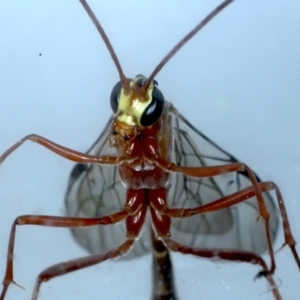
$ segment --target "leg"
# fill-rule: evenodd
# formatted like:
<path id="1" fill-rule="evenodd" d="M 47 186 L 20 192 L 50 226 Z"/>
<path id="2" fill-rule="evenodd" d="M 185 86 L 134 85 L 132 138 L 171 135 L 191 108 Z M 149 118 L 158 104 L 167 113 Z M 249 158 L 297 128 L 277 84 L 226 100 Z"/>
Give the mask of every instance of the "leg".
<path id="1" fill-rule="evenodd" d="M 83 153 L 64 147 L 49 140 L 43 137 L 33 134 L 24 137 L 12 146 L 5 152 L 0 156 L 0 164 L 13 152 L 22 145 L 25 141 L 29 140 L 33 142 L 38 143 L 45 147 L 51 151 L 63 157 L 76 162 L 83 163 L 95 163 L 112 165 L 117 164 L 122 161 L 122 157 L 109 156 L 105 156 L 99 157 L 90 155 Z"/>
<path id="2" fill-rule="evenodd" d="M 128 239 L 118 247 L 106 253 L 79 258 L 57 264 L 50 267 L 41 272 L 38 277 L 35 286 L 32 297 L 32 300 L 36 300 L 42 283 L 59 276 L 73 272 L 93 265 L 98 264 L 108 259 L 117 258 L 115 257 L 121 256 L 127 253 L 131 248 L 134 242 L 134 239 Z"/>
<path id="3" fill-rule="evenodd" d="M 133 211 L 131 215 L 127 216 L 126 221 L 127 240 L 118 247 L 107 252 L 103 254 L 99 254 L 81 258 L 72 260 L 65 262 L 57 264 L 48 268 L 41 273 L 39 275 L 36 282 L 35 288 L 33 293 L 32 300 L 36 300 L 42 283 L 47 281 L 58 276 L 64 275 L 69 273 L 75 271 L 100 263 L 108 259 L 116 258 L 125 254 L 130 250 L 135 240 L 139 235 L 144 224 L 147 210 L 147 206 L 143 206 L 138 209 Z M 135 192 L 132 190 L 129 195 Z M 140 195 L 144 193 L 143 189 Z M 133 226 L 134 223 L 137 226 Z"/>
<path id="4" fill-rule="evenodd" d="M 99 225 L 104 225 L 115 224 L 126 218 L 130 212 L 129 208 L 111 215 L 105 216 L 101 218 L 88 219 L 76 218 L 65 217 L 45 216 L 41 216 L 27 215 L 18 217 L 14 222 L 11 229 L 8 248 L 7 261 L 6 269 L 5 274 L 3 281 L 3 287 L 1 295 L 0 300 L 3 300 L 7 291 L 8 287 L 11 283 L 15 283 L 13 277 L 13 257 L 15 241 L 16 229 L 16 225 L 35 225 L 55 227 L 63 227 L 68 228 L 85 227 Z"/>
<path id="5" fill-rule="evenodd" d="M 100 218 L 81 218 L 67 217 L 45 216 L 26 215 L 18 217 L 14 222 L 11 229 L 8 250 L 6 271 L 3 281 L 3 289 L 0 298 L 0 300 L 3 300 L 9 285 L 14 282 L 13 277 L 13 258 L 15 239 L 16 229 L 17 225 L 37 225 L 51 227 L 73 228 L 106 225 L 112 225 L 124 220 L 126 225 L 127 239 L 125 243 L 114 249 L 106 253 L 78 259 L 56 265 L 49 268 L 40 274 L 36 286 L 36 296 L 40 286 L 43 281 L 47 281 L 54 277 L 69 273 L 76 270 L 99 263 L 109 258 L 113 258 L 128 252 L 134 241 L 139 235 L 145 220 L 147 210 L 147 206 L 141 203 L 144 199 L 144 190 L 128 190 L 126 202 L 123 210 L 110 215 L 104 216 Z"/>
<path id="6" fill-rule="evenodd" d="M 199 167 L 183 167 L 167 161 L 165 161 L 159 158 L 155 157 L 155 159 L 151 158 L 148 158 L 149 162 L 156 165 L 164 170 L 168 172 L 178 172 L 184 174 L 188 176 L 197 177 L 212 177 L 218 175 L 234 172 L 245 172 L 252 184 L 258 201 L 259 213 L 260 213 L 259 217 L 262 217 L 267 224 L 268 222 L 269 214 L 265 205 L 261 190 L 260 189 L 259 184 L 254 173 L 246 164 L 240 163 L 235 163 L 217 166 Z"/>
<path id="7" fill-rule="evenodd" d="M 214 258 L 218 258 L 223 260 L 232 261 L 237 261 L 249 263 L 261 266 L 263 270 L 263 274 L 266 277 L 274 296 L 276 300 L 283 300 L 277 288 L 274 280 L 271 273 L 269 272 L 266 264 L 264 260 L 259 256 L 253 253 L 244 251 L 235 251 L 223 249 L 209 249 L 193 248 L 185 246 L 176 242 L 171 239 L 164 238 L 163 240 L 167 247 L 171 250 L 176 252 L 180 252 L 184 254 L 190 254 L 201 257 L 209 258 L 213 259 Z"/>
<path id="8" fill-rule="evenodd" d="M 275 266 L 274 253 L 271 240 L 271 234 L 270 230 L 269 221 L 270 216 L 264 201 L 260 187 L 255 175 L 251 169 L 246 165 L 242 163 L 235 163 L 223 165 L 216 166 L 202 167 L 187 167 L 179 166 L 173 163 L 157 158 L 154 160 L 149 157 L 149 161 L 150 161 L 158 166 L 163 169 L 170 172 L 179 172 L 188 176 L 199 177 L 212 177 L 218 175 L 234 172 L 242 172 L 246 173 L 254 189 L 256 198 L 257 198 L 259 214 L 258 217 L 263 219 L 267 238 L 268 249 L 271 259 L 271 269 L 275 271 Z"/>
<path id="9" fill-rule="evenodd" d="M 166 207 L 164 209 L 160 208 L 155 208 L 159 211 L 166 214 L 171 217 L 179 218 L 183 218 L 199 214 L 207 213 L 223 209 L 247 200 L 248 199 L 256 195 L 253 187 L 249 187 L 230 195 L 203 206 L 192 209 L 170 209 Z M 283 199 L 280 191 L 278 187 L 275 183 L 271 182 L 262 182 L 258 184 L 262 193 L 268 191 L 275 190 L 277 200 L 279 207 L 282 220 L 283 229 L 284 233 L 285 241 L 282 247 L 288 244 L 300 271 L 300 259 L 295 247 L 296 243 L 291 231 L 287 214 Z M 271 265 L 270 272 L 274 274 L 275 268 L 275 261 L 273 248 L 271 239 L 267 234 L 267 237 L 272 248 L 272 251 L 270 252 L 271 260 Z"/>

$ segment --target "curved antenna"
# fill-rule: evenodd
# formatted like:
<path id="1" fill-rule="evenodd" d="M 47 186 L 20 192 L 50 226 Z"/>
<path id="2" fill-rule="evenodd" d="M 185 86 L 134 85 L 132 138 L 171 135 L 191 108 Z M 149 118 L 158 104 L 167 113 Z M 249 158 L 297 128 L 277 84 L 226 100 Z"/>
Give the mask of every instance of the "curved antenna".
<path id="1" fill-rule="evenodd" d="M 111 56 L 118 71 L 121 82 L 124 89 L 125 93 L 129 93 L 130 90 L 130 86 L 128 81 L 123 72 L 122 68 L 115 52 L 103 28 L 93 12 L 90 7 L 85 0 L 80 0 L 80 2 L 96 27 L 102 38 Z"/>
<path id="2" fill-rule="evenodd" d="M 144 86 L 145 89 L 148 89 L 149 85 L 150 85 L 154 78 L 158 73 L 164 66 L 179 50 L 184 45 L 195 35 L 220 12 L 234 0 L 226 0 L 218 6 L 210 13 L 193 29 L 181 40 L 176 44 L 173 48 L 162 60 L 157 66 L 148 78 Z"/>

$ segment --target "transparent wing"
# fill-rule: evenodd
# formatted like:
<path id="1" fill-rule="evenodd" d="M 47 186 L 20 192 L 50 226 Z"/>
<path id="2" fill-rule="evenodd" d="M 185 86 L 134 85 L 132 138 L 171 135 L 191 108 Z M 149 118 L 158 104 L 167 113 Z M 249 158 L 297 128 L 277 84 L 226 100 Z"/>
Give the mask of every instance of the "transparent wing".
<path id="1" fill-rule="evenodd" d="M 172 220 L 172 238 L 192 247 L 226 248 L 252 251 L 261 254 L 266 250 L 266 240 L 264 228 L 262 222 L 257 220 L 258 212 L 255 197 L 242 203 L 220 211 L 190 218 Z M 81 217 L 99 217 L 122 210 L 126 197 L 126 190 L 120 179 L 117 166 L 102 166 L 95 164 L 76 164 L 70 176 L 66 197 L 67 215 Z M 165 111 L 171 123 L 172 145 L 172 160 L 176 163 L 183 166 L 209 166 L 237 162 L 235 158 L 223 150 L 195 128 L 168 103 Z M 171 176 L 171 183 L 168 195 L 168 202 L 170 207 L 191 208 L 206 204 L 251 185 L 247 176 L 243 173 L 226 174 L 210 178 L 195 178 L 176 173 Z M 75 239 L 91 253 L 101 253 L 111 250 L 125 240 L 126 234 L 124 222 L 115 225 L 101 226 L 72 230 Z M 87 153 L 94 155 L 117 155 L 114 149 L 110 147 L 109 142 L 110 126 L 113 119 L 111 116 L 103 132 Z M 143 232 L 126 258 L 131 258 L 141 255 L 150 250 L 150 222 L 148 218 Z M 276 206 L 269 193 L 265 193 L 264 196 L 267 207 L 271 215 L 270 223 L 272 238 L 275 238 L 278 228 L 278 218 Z"/>
<path id="2" fill-rule="evenodd" d="M 103 166 L 96 164 L 76 164 L 70 175 L 68 186 L 65 198 L 65 202 L 68 216 L 89 218 L 100 217 L 122 210 L 126 200 L 126 190 L 121 181 L 117 166 Z M 94 254 L 107 252 L 122 243 L 126 237 L 126 232 L 124 222 L 121 222 L 115 225 L 103 226 L 95 226 L 87 228 L 82 228 L 72 229 L 75 240 L 90 252 Z M 114 118 L 111 117 L 101 135 L 87 153 L 98 156 L 105 155 L 117 155 L 114 149 L 109 146 L 109 135 L 111 132 L 111 124 Z M 138 256 L 149 250 L 148 234 L 144 231 L 141 237 L 135 244 L 133 248 L 125 258 L 129 258 Z"/>
<path id="3" fill-rule="evenodd" d="M 177 240 L 185 244 L 193 247 L 220 248 L 243 250 L 251 251 L 260 254 L 264 252 L 267 248 L 265 231 L 262 220 L 257 222 L 258 212 L 256 198 L 254 197 L 244 202 L 226 209 L 215 212 L 184 219 L 176 219 L 172 220 L 172 236 Z M 191 177 L 178 173 L 173 175 L 168 202 L 170 207 L 187 208 L 193 208 L 206 204 L 247 187 L 251 186 L 251 182 L 245 173 L 237 173 L 225 174 L 209 178 L 199 178 Z M 172 116 L 173 138 L 173 144 L 174 150 L 172 156 L 172 160 L 179 165 L 197 167 L 219 165 L 238 162 L 233 156 L 226 152 L 199 131 L 182 116 L 175 108 L 170 105 L 170 112 Z M 270 224 L 272 239 L 274 239 L 278 230 L 279 221 L 278 216 L 277 209 L 271 196 L 269 193 L 264 193 L 264 198 L 271 217 Z"/>

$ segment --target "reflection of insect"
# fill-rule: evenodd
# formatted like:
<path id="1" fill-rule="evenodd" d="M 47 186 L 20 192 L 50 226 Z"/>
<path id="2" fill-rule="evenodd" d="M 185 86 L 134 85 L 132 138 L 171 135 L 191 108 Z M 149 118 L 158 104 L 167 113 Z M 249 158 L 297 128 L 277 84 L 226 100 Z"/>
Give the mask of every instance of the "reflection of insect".
<path id="1" fill-rule="evenodd" d="M 155 238 L 157 233 L 170 249 L 191 253 L 199 256 L 218 257 L 231 260 L 241 260 L 260 264 L 270 284 L 274 284 L 272 277 L 264 263 L 258 255 L 268 248 L 266 241 L 269 241 L 269 250 L 272 260 L 273 256 L 271 241 L 275 236 L 278 221 L 274 204 L 267 193 L 264 198 L 271 217 L 270 226 L 265 228 L 269 236 L 266 240 L 263 216 L 256 224 L 256 217 L 263 214 L 263 201 L 260 192 L 277 187 L 270 183 L 257 183 L 253 173 L 242 164 L 236 164 L 236 160 L 213 143 L 190 125 L 170 104 L 166 103 L 162 114 L 162 98 L 154 82 L 149 79 L 139 76 L 131 83 L 136 85 L 133 94 L 140 94 L 145 92 L 147 84 L 154 95 L 153 111 L 142 115 L 140 111 L 132 112 L 132 106 L 126 106 L 129 99 L 133 104 L 144 105 L 133 98 L 117 97 L 117 90 L 121 85 L 117 85 L 112 94 L 111 103 L 118 117 L 110 120 L 104 132 L 90 150 L 87 156 L 59 147 L 54 149 L 55 144 L 35 136 L 24 138 L 39 142 L 61 155 L 86 164 L 79 164 L 73 170 L 67 195 L 67 207 L 70 216 L 96 219 L 78 219 L 35 216 L 20 217 L 18 222 L 24 224 L 42 224 L 50 226 L 77 227 L 99 224 L 109 225 L 82 229 L 73 229 L 76 239 L 93 253 L 102 253 L 116 248 L 127 231 L 128 240 L 118 248 L 121 252 L 129 249 L 143 224 L 148 203 L 156 234 L 151 233 L 157 250 L 165 256 L 154 256 L 154 265 L 157 271 L 154 290 L 174 294 L 171 275 L 171 267 L 159 270 L 160 266 L 167 266 L 168 255 L 164 244 Z M 146 227 L 127 256 L 138 256 L 149 250 L 152 241 Z M 119 251 L 111 251 L 107 256 L 99 255 L 68 263 L 72 270 L 99 262 L 107 258 L 119 255 Z M 69 271 L 66 263 L 47 269 L 53 277 Z M 169 216 L 173 217 L 171 231 L 172 239 L 190 247 L 179 248 L 169 237 Z M 21 144 L 19 142 L 2 156 L 2 160 Z M 256 193 L 262 207 L 258 211 L 256 198 L 247 199 Z M 129 89 L 127 80 L 121 77 L 124 92 Z M 121 222 L 113 226 L 107 224 L 127 218 L 125 224 Z M 152 124 L 146 122 L 153 117 L 160 121 Z M 127 183 L 128 194 L 121 183 L 121 179 Z M 168 209 L 165 202 L 165 192 L 168 192 Z M 231 195 L 213 204 L 208 204 L 227 195 Z M 288 235 L 287 241 L 291 246 L 294 240 Z M 273 289 L 274 295 L 279 299 L 278 289 Z M 180 167 L 166 163 L 167 159 L 175 163 Z M 100 163 L 114 163 L 114 166 L 104 166 Z M 223 207 L 229 209 L 206 213 Z M 131 119 L 126 116 L 129 111 L 134 114 Z M 298 254 L 293 253 L 299 266 Z M 43 271 L 40 278 L 48 279 Z M 271 264 L 270 272 L 274 272 L 274 265 Z M 205 213 L 201 215 L 188 216 L 195 213 Z M 238 172 L 224 174 L 227 170 Z M 205 166 L 221 166 L 212 169 Z M 181 209 L 200 207 L 194 210 Z M 215 177 L 203 178 L 219 174 L 223 174 Z M 234 201 L 241 202 L 234 207 Z M 108 217 L 103 217 L 111 213 L 115 215 Z M 237 249 L 233 252 L 223 249 Z M 288 230 L 289 226 L 285 223 L 284 228 Z M 8 270 L 12 267 L 9 259 Z M 254 253 L 244 253 L 245 249 Z M 169 170 L 178 172 L 169 174 Z M 125 206 L 125 211 L 118 213 Z M 281 213 L 286 212 L 281 206 Z M 90 164 L 95 161 L 101 164 Z M 97 158 L 104 155 L 109 157 Z M 10 280 L 7 272 L 6 279 Z"/>

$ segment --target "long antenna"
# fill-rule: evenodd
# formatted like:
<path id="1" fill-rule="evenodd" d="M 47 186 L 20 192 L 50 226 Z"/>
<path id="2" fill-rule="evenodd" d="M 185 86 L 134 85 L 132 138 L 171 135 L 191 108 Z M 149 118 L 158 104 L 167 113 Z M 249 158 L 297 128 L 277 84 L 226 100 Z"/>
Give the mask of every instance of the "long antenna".
<path id="1" fill-rule="evenodd" d="M 80 0 L 80 2 L 96 27 L 102 38 L 114 62 L 118 71 L 121 82 L 124 89 L 125 93 L 129 93 L 130 89 L 129 83 L 123 72 L 122 68 L 115 52 L 103 28 L 93 12 L 90 7 L 85 0 Z"/>
<path id="2" fill-rule="evenodd" d="M 180 40 L 162 60 L 157 66 L 148 78 L 143 87 L 144 90 L 147 90 L 154 78 L 158 73 L 171 58 L 195 35 L 208 23 L 220 12 L 227 6 L 235 0 L 226 0 L 218 6 L 209 14 L 193 29 L 181 40 Z M 118 71 L 121 82 L 126 94 L 130 92 L 130 86 L 128 81 L 123 72 L 122 68 L 113 48 L 107 36 L 100 23 L 91 9 L 85 0 L 80 0 L 80 2 L 96 27 L 102 38 L 113 60 Z"/>
<path id="3" fill-rule="evenodd" d="M 157 66 L 148 78 L 144 85 L 145 90 L 148 90 L 147 89 L 155 77 L 158 73 L 164 66 L 179 50 L 184 45 L 195 35 L 208 23 L 220 12 L 227 6 L 235 0 L 226 0 L 218 6 L 210 13 L 193 29 L 181 40 L 176 44 L 173 48 L 162 60 Z"/>

